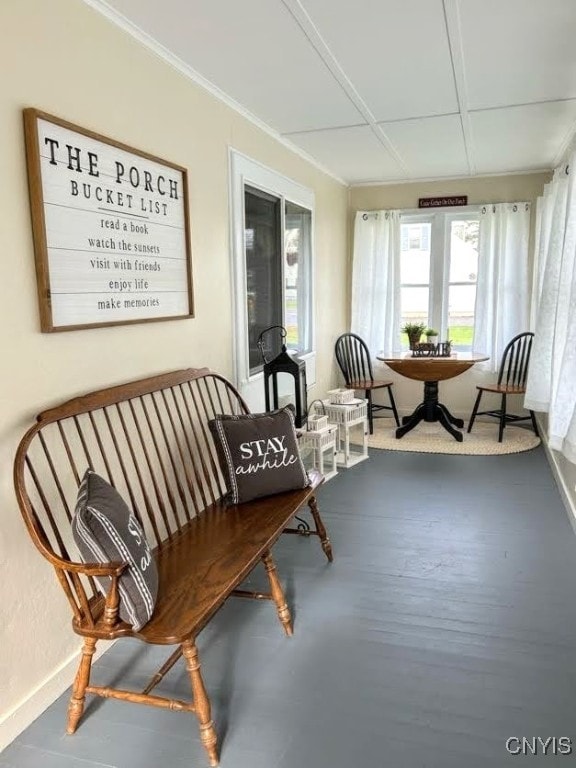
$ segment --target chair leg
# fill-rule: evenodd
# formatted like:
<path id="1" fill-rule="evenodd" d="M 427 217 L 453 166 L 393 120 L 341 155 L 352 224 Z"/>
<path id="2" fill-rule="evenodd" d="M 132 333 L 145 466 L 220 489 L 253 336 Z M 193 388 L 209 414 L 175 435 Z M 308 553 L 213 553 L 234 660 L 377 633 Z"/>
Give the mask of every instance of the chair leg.
<path id="1" fill-rule="evenodd" d="M 317 532 L 320 539 L 322 548 L 329 562 L 333 562 L 333 555 L 331 542 L 319 513 L 316 497 L 312 497 L 308 502 L 309 507 L 315 523 Z"/>
<path id="2" fill-rule="evenodd" d="M 507 398 L 505 393 L 503 393 L 502 396 L 500 417 L 499 434 L 498 442 L 502 442 L 504 430 L 506 422 L 506 402 Z"/>
<path id="3" fill-rule="evenodd" d="M 530 414 L 533 428 L 534 432 L 537 437 L 539 437 L 539 433 L 535 417 L 534 410 L 529 410 Z"/>
<path id="4" fill-rule="evenodd" d="M 262 557 L 263 562 L 267 573 L 273 599 L 276 605 L 278 616 L 287 636 L 292 636 L 293 632 L 292 622 L 290 612 L 286 602 L 283 590 L 279 580 L 275 564 L 271 556 L 270 552 L 266 552 Z"/>
<path id="5" fill-rule="evenodd" d="M 470 433 L 476 417 L 483 391 L 479 388 L 478 393 L 473 409 L 467 430 L 468 433 Z"/>
<path id="6" fill-rule="evenodd" d="M 217 747 L 217 735 L 211 717 L 211 707 L 201 674 L 198 653 L 194 640 L 187 640 L 182 643 L 182 652 L 186 662 L 186 668 L 190 676 L 195 710 L 199 723 L 201 740 L 208 754 L 210 766 L 217 766 L 219 762 Z"/>
<path id="7" fill-rule="evenodd" d="M 85 704 L 85 690 L 89 683 L 92 658 L 95 648 L 97 642 L 95 638 L 85 638 L 80 662 L 73 686 L 73 692 L 69 703 L 68 710 L 67 733 L 73 734 L 83 713 Z"/>
<path id="8" fill-rule="evenodd" d="M 368 401 L 368 406 L 367 410 L 368 414 L 369 432 L 371 434 L 373 434 L 373 423 L 372 400 L 372 390 L 366 390 L 365 395 Z"/>
<path id="9" fill-rule="evenodd" d="M 395 402 L 392 390 L 392 385 L 388 385 L 387 388 L 389 395 L 391 406 L 396 424 L 397 427 L 401 426 Z"/>

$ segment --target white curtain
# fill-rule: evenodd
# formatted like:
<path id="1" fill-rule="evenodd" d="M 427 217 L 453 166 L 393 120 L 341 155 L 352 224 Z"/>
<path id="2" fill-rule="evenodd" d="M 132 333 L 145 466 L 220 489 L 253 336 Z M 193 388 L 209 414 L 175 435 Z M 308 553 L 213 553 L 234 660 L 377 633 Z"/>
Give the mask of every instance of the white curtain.
<path id="1" fill-rule="evenodd" d="M 536 312 L 535 337 L 528 379 L 525 406 L 534 410 L 548 412 L 548 443 L 550 447 L 561 452 L 572 462 L 576 464 L 576 173 L 567 173 L 568 168 L 576 169 L 576 153 L 572 153 L 568 166 L 557 169 L 552 182 L 547 187 L 540 206 L 540 228 L 541 234 L 538 255 L 540 261 L 536 273 L 541 286 L 537 293 L 538 304 Z"/>
<path id="2" fill-rule="evenodd" d="M 357 212 L 355 220 L 354 236 L 352 288 L 351 331 L 361 336 L 367 344 L 373 358 L 379 353 L 392 354 L 400 352 L 401 345 L 400 332 L 400 289 L 399 269 L 400 247 L 400 218 L 398 210 L 397 211 Z"/>
<path id="3" fill-rule="evenodd" d="M 529 329 L 528 258 L 528 250 L 530 219 L 530 204 L 523 202 L 484 205 L 480 211 L 479 252 L 473 350 L 490 356 L 489 368 L 494 372 L 498 370 L 503 351 L 508 341 L 517 334 Z"/>
<path id="4" fill-rule="evenodd" d="M 559 193 L 565 197 L 568 178 L 564 177 L 564 184 L 550 183 L 545 185 L 542 198 L 540 196 L 537 201 L 535 223 L 535 239 L 531 310 L 531 329 L 535 328 L 537 315 L 542 289 L 544 272 L 552 231 L 553 214 L 556 206 L 556 197 Z"/>

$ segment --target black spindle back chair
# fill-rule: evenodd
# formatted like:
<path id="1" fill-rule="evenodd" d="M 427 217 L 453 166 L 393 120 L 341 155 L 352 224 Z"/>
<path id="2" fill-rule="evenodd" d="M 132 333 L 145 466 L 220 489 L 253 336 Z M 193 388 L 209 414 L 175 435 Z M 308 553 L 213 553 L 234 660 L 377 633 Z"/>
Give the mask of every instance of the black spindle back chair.
<path id="1" fill-rule="evenodd" d="M 369 350 L 367 345 L 361 337 L 353 333 L 345 333 L 338 338 L 335 344 L 335 355 L 347 386 L 355 390 L 363 390 L 368 401 L 368 417 L 370 434 L 373 434 L 373 424 L 374 412 L 382 410 L 392 410 L 396 425 L 400 426 L 399 419 L 392 391 L 393 381 L 374 380 Z M 389 396 L 390 405 L 373 404 L 372 389 L 386 388 Z"/>
<path id="2" fill-rule="evenodd" d="M 499 419 L 499 436 L 498 441 L 502 442 L 504 430 L 506 423 L 531 419 L 534 432 L 538 436 L 538 431 L 534 413 L 529 409 L 529 415 L 525 416 L 507 413 L 507 395 L 525 394 L 527 376 L 534 334 L 530 332 L 525 332 L 517 335 L 507 344 L 502 356 L 498 377 L 496 384 L 477 386 L 478 393 L 467 430 L 470 433 L 477 415 L 488 415 Z M 484 391 L 501 394 L 501 408 L 482 412 L 478 410 L 482 395 Z"/>

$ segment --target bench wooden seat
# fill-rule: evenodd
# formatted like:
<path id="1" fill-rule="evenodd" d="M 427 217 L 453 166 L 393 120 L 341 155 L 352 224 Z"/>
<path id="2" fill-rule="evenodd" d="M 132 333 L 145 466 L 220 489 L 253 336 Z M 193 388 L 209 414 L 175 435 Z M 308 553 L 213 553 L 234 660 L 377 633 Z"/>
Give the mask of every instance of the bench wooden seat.
<path id="1" fill-rule="evenodd" d="M 319 514 L 315 493 L 323 478 L 316 474 L 310 487 L 230 507 L 221 501 L 226 489 L 207 422 L 218 413 L 247 413 L 245 402 L 229 382 L 205 369 L 186 369 L 87 394 L 42 413 L 20 443 L 15 462 L 15 487 L 22 514 L 35 545 L 54 567 L 73 611 L 72 629 L 85 638 L 69 708 L 67 732 L 75 730 L 83 712 L 86 693 L 173 709 L 195 712 L 199 720 L 200 735 L 212 766 L 218 763 L 217 737 L 201 672 L 195 639 L 230 595 L 273 600 L 285 633 L 292 634 L 291 617 L 270 551 L 282 533 L 300 533 L 288 524 L 303 505 L 308 505 L 315 525 L 308 533 L 319 537 L 327 559 L 332 560 L 331 545 Z M 159 591 L 152 619 L 137 632 L 118 617 L 118 579 L 126 563 L 80 563 L 69 531 L 78 487 L 87 466 L 108 479 L 128 501 L 150 540 L 159 575 Z M 90 685 L 90 667 L 97 640 L 136 637 L 148 643 L 179 646 L 141 692 Z M 194 701 L 188 702 L 152 695 L 151 691 L 183 654 L 190 677 Z M 257 593 L 239 589 L 241 582 L 262 561 L 271 587 L 269 593 Z M 93 577 L 110 576 L 110 588 L 104 598 L 97 589 Z"/>

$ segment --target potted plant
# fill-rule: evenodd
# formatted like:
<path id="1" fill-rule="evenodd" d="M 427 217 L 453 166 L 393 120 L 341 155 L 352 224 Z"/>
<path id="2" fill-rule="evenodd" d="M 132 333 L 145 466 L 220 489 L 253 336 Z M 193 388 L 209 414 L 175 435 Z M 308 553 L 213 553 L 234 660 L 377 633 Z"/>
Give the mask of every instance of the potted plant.
<path id="1" fill-rule="evenodd" d="M 433 344 L 437 344 L 439 335 L 437 330 L 429 327 L 425 329 L 424 333 L 427 338 L 427 342 Z"/>
<path id="2" fill-rule="evenodd" d="M 402 328 L 402 333 L 405 333 L 408 337 L 410 350 L 414 350 L 416 344 L 418 344 L 422 335 L 426 328 L 426 324 L 422 323 L 415 323 L 407 322 Z"/>

